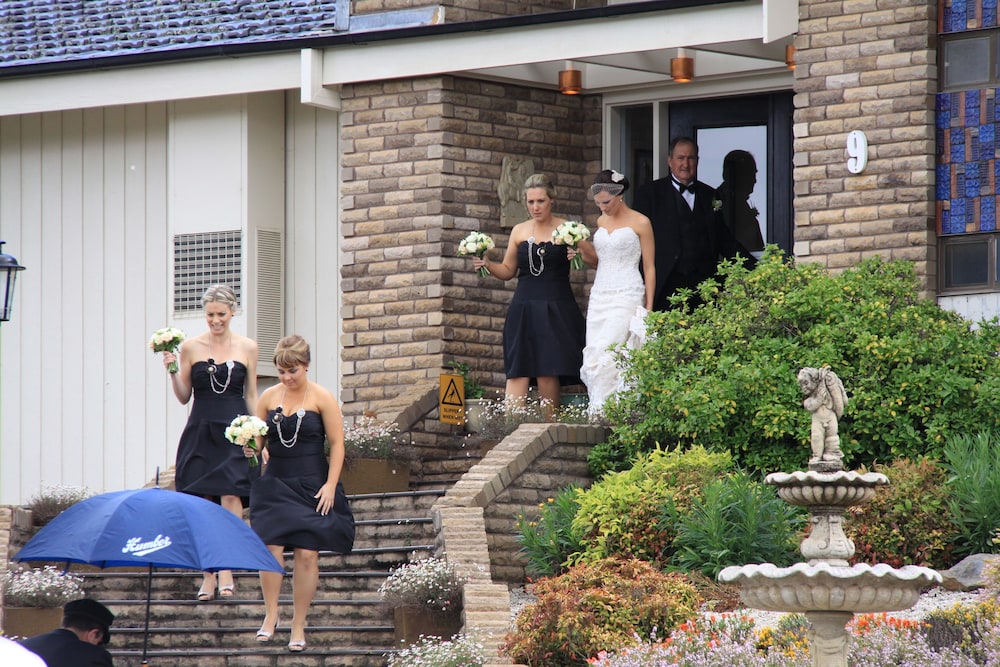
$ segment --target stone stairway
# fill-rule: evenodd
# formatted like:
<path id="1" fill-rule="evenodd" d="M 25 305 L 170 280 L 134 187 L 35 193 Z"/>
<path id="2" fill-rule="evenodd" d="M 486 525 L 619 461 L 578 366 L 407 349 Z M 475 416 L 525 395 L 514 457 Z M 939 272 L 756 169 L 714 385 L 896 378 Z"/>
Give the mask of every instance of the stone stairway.
<path id="1" fill-rule="evenodd" d="M 435 535 L 429 508 L 444 495 L 447 484 L 442 473 L 436 473 L 436 489 L 415 483 L 409 492 L 349 496 L 358 525 L 354 551 L 347 555 L 320 552 L 320 585 L 310 613 L 306 651 L 295 655 L 286 651 L 291 615 L 291 575 L 283 582 L 278 630 L 270 643 L 258 644 L 253 637 L 263 617 L 263 604 L 256 572 L 235 572 L 236 590 L 234 598 L 201 603 L 194 599 L 201 577 L 200 572 L 183 570 L 154 570 L 147 655 L 148 665 L 213 667 L 298 665 L 354 667 L 383 667 L 394 644 L 392 612 L 379 601 L 377 590 L 393 566 L 428 554 L 434 549 Z M 121 568 L 102 570 L 77 566 L 73 570 L 85 575 L 88 594 L 101 600 L 117 615 L 110 647 L 118 667 L 141 665 L 146 605 L 147 571 Z M 292 553 L 285 554 L 286 571 L 292 571 Z M 454 472 L 448 476 L 452 482 L 457 478 Z"/>

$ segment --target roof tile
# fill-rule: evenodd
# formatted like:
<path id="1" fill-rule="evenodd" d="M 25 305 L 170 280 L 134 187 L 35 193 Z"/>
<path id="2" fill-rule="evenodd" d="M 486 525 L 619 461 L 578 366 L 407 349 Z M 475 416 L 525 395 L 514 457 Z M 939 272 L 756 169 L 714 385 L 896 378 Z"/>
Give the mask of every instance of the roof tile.
<path id="1" fill-rule="evenodd" d="M 278 0 L 266 1 L 244 0 L 131 0 L 126 4 L 119 0 L 4 0 L 0 9 L 0 69 L 71 60 L 84 60 L 106 56 L 152 53 L 184 48 L 266 42 L 282 40 L 333 25 L 339 0 Z"/>

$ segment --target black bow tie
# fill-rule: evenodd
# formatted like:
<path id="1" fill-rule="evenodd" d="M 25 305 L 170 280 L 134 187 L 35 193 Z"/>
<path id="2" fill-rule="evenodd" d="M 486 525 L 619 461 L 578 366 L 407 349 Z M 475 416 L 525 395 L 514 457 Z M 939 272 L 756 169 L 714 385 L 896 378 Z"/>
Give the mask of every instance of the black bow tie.
<path id="1" fill-rule="evenodd" d="M 694 192 L 694 183 L 687 185 L 684 184 L 675 179 L 671 179 L 677 188 L 680 194 L 682 194 L 686 191 Z"/>

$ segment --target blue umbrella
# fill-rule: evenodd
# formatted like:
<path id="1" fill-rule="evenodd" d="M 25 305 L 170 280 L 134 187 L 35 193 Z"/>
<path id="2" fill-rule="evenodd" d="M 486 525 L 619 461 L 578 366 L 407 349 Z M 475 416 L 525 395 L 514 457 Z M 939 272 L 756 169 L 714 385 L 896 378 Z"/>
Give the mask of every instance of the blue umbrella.
<path id="1" fill-rule="evenodd" d="M 207 571 L 230 570 L 259 570 L 285 572 L 283 567 L 246 523 L 220 506 L 199 497 L 157 488 L 104 493 L 78 502 L 60 514 L 36 534 L 14 557 L 19 561 L 44 561 L 91 564 L 100 567 L 147 566 L 149 570 L 146 616 L 142 664 L 146 664 L 153 567 L 193 569 Z"/>

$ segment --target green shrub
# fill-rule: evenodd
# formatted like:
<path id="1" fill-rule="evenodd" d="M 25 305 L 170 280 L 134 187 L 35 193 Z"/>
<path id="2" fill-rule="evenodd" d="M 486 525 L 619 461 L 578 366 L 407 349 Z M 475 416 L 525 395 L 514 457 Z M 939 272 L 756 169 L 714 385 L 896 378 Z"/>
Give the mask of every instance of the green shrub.
<path id="1" fill-rule="evenodd" d="M 962 556 L 974 553 L 994 553 L 999 547 L 994 542 L 994 536 L 1000 524 L 1000 464 L 997 460 L 1000 449 L 1000 434 L 981 432 L 973 436 L 959 434 L 949 439 L 944 448 L 944 465 L 948 472 L 947 486 L 950 495 L 948 505 L 953 520 L 961 537 L 956 549 L 956 555 Z"/>
<path id="2" fill-rule="evenodd" d="M 706 484 L 720 476 L 731 464 L 727 453 L 710 453 L 698 445 L 686 451 L 666 451 L 658 449 L 639 457 L 629 470 L 609 474 L 579 495 L 579 509 L 573 523 L 573 531 L 581 536 L 582 552 L 571 556 L 569 563 L 597 560 L 615 555 L 638 558 L 655 563 L 666 563 L 672 553 L 674 534 L 671 523 L 660 520 L 664 503 L 671 502 L 682 512 Z"/>
<path id="3" fill-rule="evenodd" d="M 519 539 L 522 545 L 519 552 L 527 558 L 526 571 L 530 576 L 550 576 L 560 574 L 566 569 L 562 566 L 571 555 L 581 550 L 580 536 L 572 529 L 572 523 L 578 509 L 578 497 L 581 492 L 580 487 L 569 487 L 559 492 L 547 502 L 540 505 L 537 519 L 532 519 L 521 513 L 517 520 L 517 528 L 521 532 Z"/>
<path id="4" fill-rule="evenodd" d="M 744 472 L 736 472 L 707 484 L 700 497 L 693 498 L 687 510 L 679 511 L 674 502 L 668 503 L 664 512 L 665 518 L 673 523 L 676 536 L 673 543 L 674 553 L 671 563 L 685 571 L 695 570 L 714 578 L 725 566 L 769 562 L 783 567 L 796 561 L 800 532 L 804 524 L 804 512 L 779 498 L 775 489 L 754 480 Z"/>
<path id="5" fill-rule="evenodd" d="M 615 427 L 608 443 L 596 449 L 591 464 L 597 473 L 622 468 L 620 463 L 661 443 L 700 444 L 712 451 L 729 451 L 738 467 L 755 472 L 804 469 L 809 455 L 810 414 L 804 409 L 796 378 L 799 368 L 829 365 L 843 381 L 850 399 L 839 427 L 846 467 L 924 455 L 939 459 L 947 435 L 1000 426 L 1000 326 L 994 320 L 974 327 L 954 313 L 918 296 L 921 288 L 910 263 L 873 258 L 834 276 L 815 264 L 787 261 L 772 247 L 753 271 L 725 262 L 720 269 L 725 286 L 702 307 L 654 313 L 648 318 L 649 338 L 645 345 L 632 353 L 624 368 L 625 380 L 635 387 L 607 405 L 604 413 Z"/>
<path id="6" fill-rule="evenodd" d="M 852 562 L 874 564 L 881 562 L 896 567 L 908 565 L 921 565 L 938 569 L 945 569 L 951 566 L 956 530 L 947 508 L 948 490 L 945 485 L 945 469 L 927 457 L 915 460 L 901 459 L 889 465 L 878 464 L 873 469 L 888 476 L 889 485 L 877 487 L 873 500 L 846 513 L 844 524 L 845 534 L 854 541 L 856 552 Z"/>
<path id="7" fill-rule="evenodd" d="M 524 608 L 515 623 L 515 629 L 507 635 L 502 651 L 518 662 L 549 667 L 571 667 L 587 665 L 587 659 L 602 650 L 612 650 L 635 643 L 636 635 L 647 638 L 655 631 L 664 635 L 679 624 L 696 616 L 701 600 L 694 588 L 679 574 L 662 573 L 646 562 L 635 559 L 604 559 L 597 562 L 577 565 L 558 577 L 542 579 L 532 586 L 538 600 Z"/>

